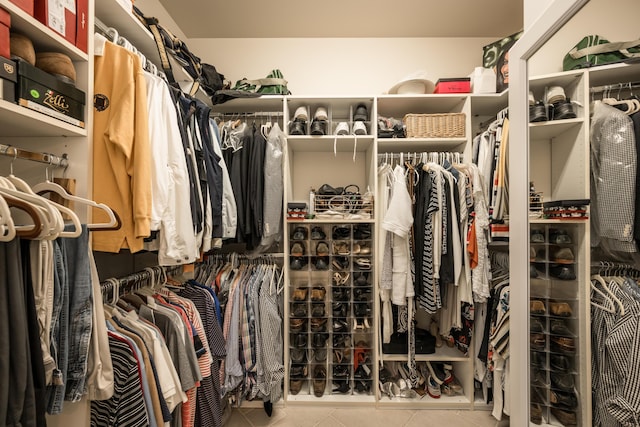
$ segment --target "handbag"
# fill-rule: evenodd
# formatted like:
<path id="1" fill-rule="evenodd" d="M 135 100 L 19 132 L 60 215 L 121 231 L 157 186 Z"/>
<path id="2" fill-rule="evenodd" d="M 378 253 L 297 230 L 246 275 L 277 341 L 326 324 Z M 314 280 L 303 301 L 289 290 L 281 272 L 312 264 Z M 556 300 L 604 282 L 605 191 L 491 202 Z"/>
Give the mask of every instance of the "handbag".
<path id="1" fill-rule="evenodd" d="M 273 69 L 265 78 L 252 80 L 244 78 L 237 81 L 235 85 L 229 89 L 223 89 L 217 90 L 212 98 L 213 104 L 220 104 L 236 98 L 258 97 L 264 95 L 290 95 L 291 93 L 288 89 L 287 85 L 288 83 L 279 69 Z"/>
<path id="2" fill-rule="evenodd" d="M 565 56 L 563 60 L 563 70 L 566 71 L 621 62 L 634 58 L 640 57 L 640 39 L 631 41 L 619 42 L 611 42 L 597 35 L 589 35 L 582 38 Z"/>

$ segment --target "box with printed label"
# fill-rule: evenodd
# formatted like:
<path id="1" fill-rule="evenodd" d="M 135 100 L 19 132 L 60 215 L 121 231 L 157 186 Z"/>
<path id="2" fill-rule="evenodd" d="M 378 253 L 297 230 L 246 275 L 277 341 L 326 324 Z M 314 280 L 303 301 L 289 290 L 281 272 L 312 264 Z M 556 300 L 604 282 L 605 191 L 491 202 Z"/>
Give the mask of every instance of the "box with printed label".
<path id="1" fill-rule="evenodd" d="M 35 5 L 34 16 L 41 22 L 63 36 L 67 40 L 74 45 L 76 44 L 76 27 L 77 23 L 76 16 L 76 0 L 35 0 Z"/>
<path id="2" fill-rule="evenodd" d="M 0 57 L 0 99 L 15 103 L 15 97 L 17 77 L 17 71 L 15 62 L 6 58 Z"/>
<path id="3" fill-rule="evenodd" d="M 17 93 L 18 103 L 22 106 L 32 109 L 59 119 L 71 124 L 84 128 L 84 113 L 86 101 L 86 94 L 73 85 L 64 82 L 54 76 L 35 67 L 24 61 L 18 61 L 18 88 Z"/>
<path id="4" fill-rule="evenodd" d="M 7 58 L 10 58 L 10 36 L 11 20 L 11 16 L 8 11 L 0 7 L 0 56 Z"/>
<path id="5" fill-rule="evenodd" d="M 34 0 L 9 0 L 12 1 L 10 2 L 15 4 L 30 15 L 33 16 L 34 14 Z"/>

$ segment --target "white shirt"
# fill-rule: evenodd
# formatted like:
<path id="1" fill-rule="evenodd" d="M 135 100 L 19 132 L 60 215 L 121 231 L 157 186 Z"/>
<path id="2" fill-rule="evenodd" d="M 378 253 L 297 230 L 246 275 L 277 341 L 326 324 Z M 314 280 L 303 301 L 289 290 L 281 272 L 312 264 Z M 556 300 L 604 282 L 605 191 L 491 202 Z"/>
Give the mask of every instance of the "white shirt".
<path id="1" fill-rule="evenodd" d="M 151 230 L 160 230 L 160 237 L 158 259 L 160 265 L 173 265 L 196 262 L 198 255 L 191 215 L 189 178 L 181 135 L 178 125 L 177 113 L 166 83 L 160 78 L 149 73 L 144 73 L 147 84 L 147 100 L 149 111 L 149 135 L 153 154 L 151 158 L 152 168 L 152 207 Z"/>

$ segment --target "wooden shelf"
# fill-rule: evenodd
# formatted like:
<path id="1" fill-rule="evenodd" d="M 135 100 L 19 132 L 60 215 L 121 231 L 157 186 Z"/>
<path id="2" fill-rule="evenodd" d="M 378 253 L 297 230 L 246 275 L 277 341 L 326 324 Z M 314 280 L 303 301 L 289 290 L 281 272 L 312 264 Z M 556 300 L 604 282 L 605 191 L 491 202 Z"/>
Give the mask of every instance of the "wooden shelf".
<path id="1" fill-rule="evenodd" d="M 4 100 L 0 100 L 0 129 L 2 129 L 2 137 L 41 137 L 78 136 L 87 136 L 87 130 L 64 122 L 55 118 L 49 116 Z"/>
<path id="2" fill-rule="evenodd" d="M 8 11 L 11 15 L 11 30 L 25 35 L 32 41 L 37 51 L 45 51 L 49 50 L 63 53 L 67 55 L 74 61 L 88 61 L 88 54 L 83 52 L 56 32 L 42 23 L 8 0 L 0 0 L 0 6 Z M 97 3 L 104 1 L 105 0 L 101 0 Z"/>

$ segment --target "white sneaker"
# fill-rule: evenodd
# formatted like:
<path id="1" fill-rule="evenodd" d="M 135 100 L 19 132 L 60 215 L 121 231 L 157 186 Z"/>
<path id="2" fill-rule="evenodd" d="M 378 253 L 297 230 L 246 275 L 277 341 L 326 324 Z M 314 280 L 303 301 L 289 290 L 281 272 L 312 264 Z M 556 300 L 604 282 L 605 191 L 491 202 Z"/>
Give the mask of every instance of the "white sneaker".
<path id="1" fill-rule="evenodd" d="M 335 132 L 336 135 L 348 135 L 349 133 L 349 126 L 347 122 L 339 122 L 337 126 Z"/>
<path id="2" fill-rule="evenodd" d="M 301 106 L 296 109 L 294 117 L 294 120 L 298 121 L 302 121 L 304 122 L 308 121 L 308 110 L 306 106 Z"/>
<path id="3" fill-rule="evenodd" d="M 314 117 L 315 120 L 326 121 L 328 120 L 328 116 L 327 109 L 324 107 L 318 107 L 315 112 Z"/>
<path id="4" fill-rule="evenodd" d="M 353 127 L 353 134 L 356 135 L 367 135 L 367 129 L 365 123 L 361 121 L 355 121 Z"/>
<path id="5" fill-rule="evenodd" d="M 559 86 L 550 86 L 547 91 L 546 95 L 545 104 L 553 104 L 566 101 L 566 96 L 563 88 Z"/>

